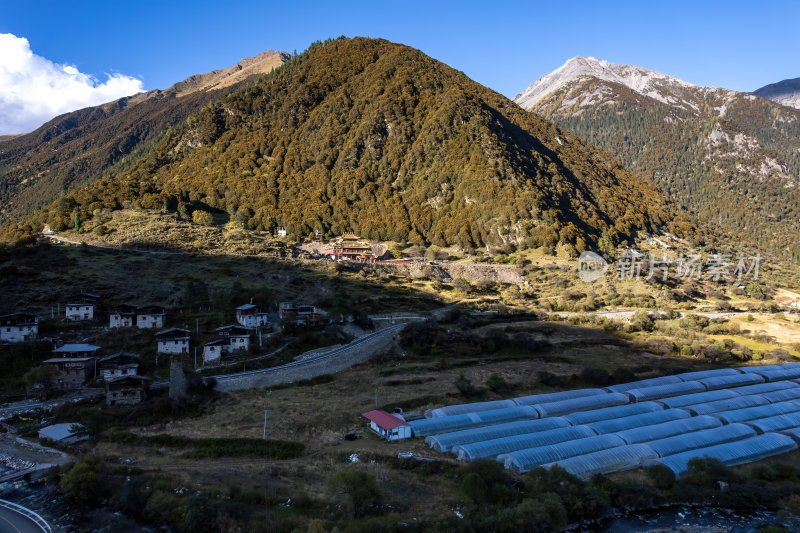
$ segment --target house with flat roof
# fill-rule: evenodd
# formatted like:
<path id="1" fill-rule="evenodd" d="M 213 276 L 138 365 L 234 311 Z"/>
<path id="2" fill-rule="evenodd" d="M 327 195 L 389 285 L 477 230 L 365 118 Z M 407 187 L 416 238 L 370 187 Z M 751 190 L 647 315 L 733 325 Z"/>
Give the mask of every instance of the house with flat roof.
<path id="1" fill-rule="evenodd" d="M 34 314 L 26 313 L 14 313 L 0 316 L 0 341 L 12 343 L 21 342 L 38 337 L 38 328 L 39 316 Z"/>
<path id="2" fill-rule="evenodd" d="M 75 302 L 66 304 L 65 309 L 65 315 L 66 319 L 74 321 L 84 321 L 93 320 L 96 312 L 97 304 L 90 302 Z"/>
<path id="3" fill-rule="evenodd" d="M 98 364 L 102 376 L 105 381 L 119 377 L 138 374 L 139 360 L 139 354 L 120 352 L 99 359 Z"/>
<path id="4" fill-rule="evenodd" d="M 172 328 L 155 333 L 157 344 L 158 353 L 163 354 L 180 354 L 189 352 L 189 330 L 178 328 Z"/>
<path id="5" fill-rule="evenodd" d="M 62 391 L 78 389 L 96 374 L 96 359 L 95 354 L 100 347 L 87 344 L 66 344 L 53 350 L 56 357 L 45 360 L 44 364 L 53 366 L 55 370 L 51 379 L 51 386 Z"/>
<path id="6" fill-rule="evenodd" d="M 91 437 L 87 434 L 86 429 L 83 425 L 76 423 L 61 423 L 41 428 L 38 433 L 39 438 L 43 440 L 49 440 L 61 444 L 72 444 L 80 441 L 89 439 Z"/>
<path id="7" fill-rule="evenodd" d="M 93 320 L 99 305 L 100 296 L 96 294 L 86 292 L 82 292 L 74 299 L 65 305 L 65 315 L 66 319 L 74 321 L 84 321 Z"/>
<path id="8" fill-rule="evenodd" d="M 141 329 L 160 328 L 164 327 L 166 320 L 166 310 L 164 307 L 153 305 L 142 307 L 136 310 L 136 324 L 137 328 Z"/>
<path id="9" fill-rule="evenodd" d="M 109 315 L 109 328 L 122 328 L 133 327 L 136 320 L 136 306 L 129 304 L 123 304 L 114 308 Z"/>
<path id="10" fill-rule="evenodd" d="M 231 325 L 218 328 L 214 331 L 219 338 L 204 344 L 203 355 L 203 364 L 212 364 L 219 361 L 223 355 L 248 350 L 252 334 L 252 330 L 238 325 Z"/>
<path id="11" fill-rule="evenodd" d="M 146 399 L 148 378 L 136 375 L 125 375 L 112 378 L 106 382 L 106 404 L 110 406 L 123 405 L 132 405 L 140 403 Z"/>
<path id="12" fill-rule="evenodd" d="M 283 302 L 279 304 L 279 314 L 282 321 L 286 323 L 300 325 L 318 325 L 320 321 L 320 312 L 314 305 L 296 305 L 290 302 Z"/>
<path id="13" fill-rule="evenodd" d="M 251 303 L 249 304 L 242 305 L 236 308 L 236 321 L 242 326 L 250 328 L 254 328 L 269 325 L 268 313 L 262 312 L 260 308 Z"/>

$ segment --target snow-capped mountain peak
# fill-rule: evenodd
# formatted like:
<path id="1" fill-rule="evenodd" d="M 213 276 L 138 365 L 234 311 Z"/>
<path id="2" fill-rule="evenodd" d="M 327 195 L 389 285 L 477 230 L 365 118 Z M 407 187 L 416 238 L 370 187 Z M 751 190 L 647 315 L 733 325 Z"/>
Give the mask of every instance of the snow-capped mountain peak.
<path id="1" fill-rule="evenodd" d="M 700 89 L 700 87 L 673 77 L 637 66 L 624 64 L 617 64 L 591 57 L 577 56 L 567 61 L 564 65 L 552 72 L 540 78 L 522 92 L 514 97 L 514 101 L 524 108 L 530 109 L 546 96 L 571 82 L 586 78 L 596 78 L 602 80 L 621 84 L 638 93 L 669 104 L 678 104 L 678 99 L 667 95 L 677 89 Z"/>

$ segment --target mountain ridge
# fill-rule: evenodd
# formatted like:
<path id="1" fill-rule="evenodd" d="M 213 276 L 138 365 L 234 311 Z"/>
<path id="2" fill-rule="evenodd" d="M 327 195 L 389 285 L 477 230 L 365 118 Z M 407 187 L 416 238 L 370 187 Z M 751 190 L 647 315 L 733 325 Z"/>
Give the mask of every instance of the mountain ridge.
<path id="1" fill-rule="evenodd" d="M 702 218 L 740 235 L 762 242 L 766 247 L 794 258 L 800 257 L 797 241 L 800 231 L 800 111 L 751 94 L 693 85 L 659 73 L 639 76 L 647 82 L 636 86 L 602 72 L 600 77 L 589 75 L 586 69 L 562 69 L 553 76 L 547 74 L 532 84 L 526 102 L 521 95 L 516 100 L 530 110 L 546 117 L 618 157 L 626 168 L 656 184 L 676 202 Z M 641 68 L 603 63 L 619 70 Z"/>
<path id="2" fill-rule="evenodd" d="M 354 232 L 368 238 L 472 247 L 488 245 L 545 246 L 565 245 L 575 253 L 604 238 L 608 246 L 670 222 L 670 210 L 651 186 L 625 172 L 616 160 L 549 122 L 523 111 L 509 100 L 417 50 L 383 40 L 358 38 L 316 44 L 272 75 L 197 112 L 163 138 L 129 169 L 80 189 L 40 213 L 33 224 L 49 224 L 55 228 L 71 226 L 73 219 L 88 220 L 104 209 L 117 209 L 127 204 L 150 209 L 168 208 L 188 215 L 193 209 L 226 212 L 247 227 L 271 231 L 284 226 L 292 236 L 301 237 L 319 230 L 326 236 Z"/>
<path id="3" fill-rule="evenodd" d="M 159 138 L 168 127 L 182 122 L 187 116 L 212 100 L 245 85 L 257 76 L 268 73 L 289 59 L 288 53 L 268 51 L 241 61 L 232 67 L 190 77 L 163 90 L 157 89 L 140 93 L 95 106 L 60 115 L 30 133 L 0 138 L 0 220 L 13 220 L 63 194 L 69 189 L 97 178 L 110 168 Z"/>
<path id="4" fill-rule="evenodd" d="M 787 79 L 774 83 L 766 85 L 754 91 L 753 94 L 773 101 L 780 104 L 795 108 L 800 109 L 800 78 Z"/>

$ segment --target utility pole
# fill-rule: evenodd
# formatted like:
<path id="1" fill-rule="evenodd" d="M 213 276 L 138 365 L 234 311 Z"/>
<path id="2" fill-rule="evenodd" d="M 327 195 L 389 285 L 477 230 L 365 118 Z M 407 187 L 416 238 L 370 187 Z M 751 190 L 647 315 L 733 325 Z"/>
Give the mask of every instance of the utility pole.
<path id="1" fill-rule="evenodd" d="M 265 409 L 264 412 L 264 423 L 263 436 L 263 440 L 266 440 L 266 436 L 267 420 L 267 416 L 268 410 Z"/>
<path id="2" fill-rule="evenodd" d="M 378 388 L 376 388 L 375 391 L 375 405 L 377 409 L 378 407 Z"/>
<path id="3" fill-rule="evenodd" d="M 197 346 L 195 346 L 194 349 L 194 365 L 195 371 L 197 368 Z"/>

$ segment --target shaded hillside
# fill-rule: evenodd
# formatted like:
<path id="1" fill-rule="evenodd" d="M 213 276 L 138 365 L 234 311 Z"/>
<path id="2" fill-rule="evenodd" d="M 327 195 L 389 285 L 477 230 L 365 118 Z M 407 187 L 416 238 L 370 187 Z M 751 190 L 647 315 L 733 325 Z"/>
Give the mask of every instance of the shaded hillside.
<path id="1" fill-rule="evenodd" d="M 288 55 L 270 51 L 242 61 L 239 65 L 227 69 L 191 77 L 164 91 L 156 90 L 127 97 L 105 104 L 76 111 L 55 118 L 32 133 L 14 136 L 4 136 L 0 141 L 0 219 L 12 219 L 40 207 L 64 194 L 67 190 L 90 182 L 115 165 L 126 167 L 136 155 L 155 143 L 169 126 L 179 124 L 205 104 L 242 86 L 254 77 L 270 71 L 288 59 Z"/>
<path id="2" fill-rule="evenodd" d="M 616 65 L 590 58 L 575 58 L 560 69 L 542 78 L 517 97 L 526 107 L 552 120 L 619 158 L 626 168 L 654 182 L 676 202 L 703 219 L 794 260 L 800 255 L 800 111 L 752 95 L 715 88 L 700 87 L 631 65 Z"/>
<path id="3" fill-rule="evenodd" d="M 612 158 L 576 137 L 531 114 L 451 68 L 411 48 L 381 40 L 344 38 L 315 45 L 272 75 L 205 108 L 174 129 L 130 169 L 92 184 L 42 212 L 35 221 L 59 228 L 69 227 L 101 210 L 130 205 L 153 209 L 177 210 L 185 216 L 194 208 L 225 211 L 242 224 L 264 231 L 284 227 L 296 238 L 319 230 L 329 235 L 353 232 L 371 238 L 471 247 L 507 243 L 525 246 L 568 244 L 579 251 L 602 238 L 618 243 L 636 231 L 667 223 L 670 213 L 654 189 L 625 172 Z"/>
<path id="4" fill-rule="evenodd" d="M 800 109 L 800 78 L 782 80 L 779 82 L 767 85 L 753 92 L 753 94 L 760 96 L 784 105 Z"/>

